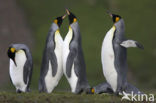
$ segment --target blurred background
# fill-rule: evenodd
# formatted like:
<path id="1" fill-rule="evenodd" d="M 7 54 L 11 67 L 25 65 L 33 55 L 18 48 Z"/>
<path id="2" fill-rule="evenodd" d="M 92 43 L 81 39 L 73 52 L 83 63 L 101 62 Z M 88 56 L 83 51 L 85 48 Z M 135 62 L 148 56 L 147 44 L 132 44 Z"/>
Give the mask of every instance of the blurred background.
<path id="1" fill-rule="evenodd" d="M 71 10 L 77 17 L 79 22 L 82 38 L 82 42 L 85 58 L 87 69 L 87 75 L 90 86 L 94 86 L 105 81 L 102 70 L 101 59 L 101 50 L 102 42 L 107 31 L 111 28 L 113 24 L 111 19 L 106 12 L 108 10 L 113 13 L 118 14 L 122 16 L 125 22 L 126 30 L 126 34 L 127 38 L 136 40 L 143 44 L 145 49 L 141 50 L 136 48 L 132 48 L 128 49 L 128 81 L 136 86 L 141 90 L 145 92 L 156 90 L 156 82 L 155 78 L 156 68 L 156 28 L 156 1 L 152 0 L 0 0 L 0 91 L 8 90 L 12 91 L 14 88 L 11 83 L 9 79 L 9 60 L 6 53 L 7 53 L 8 46 L 12 43 L 24 43 L 30 47 L 33 57 L 34 66 L 31 87 L 34 91 L 38 89 L 38 80 L 40 72 L 41 60 L 45 43 L 46 37 L 49 30 L 51 24 L 56 17 L 61 16 L 65 14 L 65 7 Z M 64 76 L 59 83 L 55 91 L 64 91 L 71 90 L 67 81 Z M 68 31 L 68 19 L 66 18 L 63 23 L 61 27 L 61 34 L 64 39 Z"/>

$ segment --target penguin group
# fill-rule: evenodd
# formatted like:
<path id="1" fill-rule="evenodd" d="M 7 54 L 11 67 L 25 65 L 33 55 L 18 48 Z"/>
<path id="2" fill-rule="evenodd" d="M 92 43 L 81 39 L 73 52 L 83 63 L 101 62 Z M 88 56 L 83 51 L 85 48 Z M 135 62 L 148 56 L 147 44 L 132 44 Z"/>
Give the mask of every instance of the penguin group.
<path id="1" fill-rule="evenodd" d="M 128 67 L 127 60 L 127 48 L 132 47 L 137 47 L 143 49 L 143 47 L 138 41 L 130 40 L 126 39 L 125 34 L 125 26 L 124 21 L 122 17 L 116 14 L 108 13 L 112 19 L 114 23 L 112 27 L 105 36 L 102 44 L 101 55 L 102 68 L 103 72 L 106 82 L 100 84 L 96 86 L 92 87 L 89 85 L 86 74 L 86 68 L 84 56 L 82 47 L 80 27 L 79 26 L 77 17 L 70 11 L 66 8 L 66 14 L 62 16 L 56 18 L 52 23 L 49 31 L 47 37 L 43 54 L 38 87 L 40 93 L 41 92 L 52 93 L 55 88 L 64 74 L 70 86 L 72 93 L 79 94 L 83 92 L 88 94 L 92 94 L 96 93 L 97 94 L 104 93 L 115 94 L 119 95 L 124 93 L 129 93 L 133 92 L 136 94 L 142 93 L 138 89 L 127 81 L 127 71 Z M 17 93 L 26 92 L 30 92 L 30 84 L 32 75 L 33 67 L 33 62 L 31 53 L 28 47 L 24 44 L 11 44 L 8 49 L 7 53 L 10 60 L 9 72 L 12 83 L 15 87 Z M 64 40 L 63 39 L 60 33 L 60 28 L 63 22 L 67 15 L 69 20 L 69 27 L 68 32 Z"/>

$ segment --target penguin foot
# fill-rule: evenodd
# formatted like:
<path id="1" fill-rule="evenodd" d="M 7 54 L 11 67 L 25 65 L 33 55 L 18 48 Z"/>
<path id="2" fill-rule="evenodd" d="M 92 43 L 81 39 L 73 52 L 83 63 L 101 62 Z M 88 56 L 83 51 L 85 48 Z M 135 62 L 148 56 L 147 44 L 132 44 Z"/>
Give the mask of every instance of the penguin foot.
<path id="1" fill-rule="evenodd" d="M 83 91 L 83 89 L 78 89 L 80 90 L 77 90 L 73 93 L 77 94 L 81 94 Z"/>
<path id="2" fill-rule="evenodd" d="M 133 84 L 127 83 L 126 88 L 124 90 L 125 93 L 131 94 L 133 91 L 133 94 L 143 94 L 143 92 L 139 91 L 139 89 L 132 85 Z"/>
<path id="3" fill-rule="evenodd" d="M 27 88 L 26 92 L 31 92 L 30 88 Z"/>
<path id="4" fill-rule="evenodd" d="M 94 88 L 87 88 L 85 91 L 86 94 L 94 94 L 95 92 L 94 93 Z"/>
<path id="5" fill-rule="evenodd" d="M 16 93 L 22 93 L 22 91 L 18 89 L 17 88 Z"/>

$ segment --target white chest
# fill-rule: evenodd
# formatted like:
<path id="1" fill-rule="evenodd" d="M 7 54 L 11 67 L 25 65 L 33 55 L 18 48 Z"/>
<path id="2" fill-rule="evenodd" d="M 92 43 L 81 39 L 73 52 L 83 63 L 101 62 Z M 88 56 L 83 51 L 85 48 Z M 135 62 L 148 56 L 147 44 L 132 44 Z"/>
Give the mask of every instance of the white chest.
<path id="1" fill-rule="evenodd" d="M 70 85 L 71 89 L 73 93 L 75 92 L 78 79 L 78 78 L 75 73 L 74 68 L 74 63 L 71 70 L 71 76 L 69 79 L 68 76 L 66 74 L 66 64 L 67 58 L 69 54 L 70 50 L 69 49 L 69 45 L 71 41 L 73 36 L 73 32 L 71 28 L 69 28 L 69 30 L 66 37 L 65 37 L 63 49 L 63 70 L 66 77 Z"/>
<path id="2" fill-rule="evenodd" d="M 27 59 L 24 51 L 22 50 L 18 50 L 20 51 L 16 52 L 15 57 L 15 61 L 17 65 L 16 67 L 12 59 L 10 59 L 10 76 L 13 83 L 17 90 L 18 89 L 25 91 L 26 85 L 24 82 L 23 75 L 24 66 Z"/>
<path id="3" fill-rule="evenodd" d="M 114 58 L 115 60 L 114 56 L 114 52 L 113 48 L 112 41 L 114 35 L 115 27 L 112 27 L 107 33 L 104 39 L 102 46 L 102 50 L 101 55 L 103 70 L 104 75 L 107 81 L 111 86 L 113 89 L 113 91 L 116 91 L 117 87 L 117 74 L 114 64 Z"/>
<path id="4" fill-rule="evenodd" d="M 66 64 L 67 58 L 69 54 L 70 50 L 69 51 L 69 46 L 73 36 L 73 32 L 71 28 L 69 28 L 69 30 L 66 36 L 64 41 L 62 55 L 63 53 L 63 68 L 65 75 L 66 73 Z"/>
<path id="5" fill-rule="evenodd" d="M 57 72 L 54 78 L 52 75 L 52 71 L 53 73 L 52 68 L 53 68 L 50 61 L 49 62 L 49 67 L 48 72 L 45 78 L 45 81 L 48 93 L 51 93 L 55 87 L 56 87 L 59 81 L 63 74 L 63 68 L 62 70 L 63 66 L 62 61 L 63 63 L 62 58 L 62 52 L 63 40 L 59 33 L 60 32 L 56 32 L 55 37 L 54 41 L 55 39 L 55 50 L 54 50 L 57 60 L 58 65 Z"/>

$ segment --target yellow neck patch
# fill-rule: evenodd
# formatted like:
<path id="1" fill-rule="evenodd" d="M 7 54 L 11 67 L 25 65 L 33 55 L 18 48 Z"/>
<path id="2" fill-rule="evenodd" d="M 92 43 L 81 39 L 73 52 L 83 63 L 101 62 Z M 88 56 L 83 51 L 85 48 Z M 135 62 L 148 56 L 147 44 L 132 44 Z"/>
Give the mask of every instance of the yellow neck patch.
<path id="1" fill-rule="evenodd" d="M 77 19 L 75 17 L 73 20 L 73 23 L 77 21 Z"/>
<path id="2" fill-rule="evenodd" d="M 56 23 L 57 25 L 58 21 L 57 18 L 56 20 L 55 18 L 54 23 Z"/>
<path id="3" fill-rule="evenodd" d="M 59 34 L 60 33 L 59 29 L 57 30 L 56 30 L 55 34 Z"/>
<path id="4" fill-rule="evenodd" d="M 116 28 L 114 24 L 113 27 L 114 31 Z"/>
<path id="5" fill-rule="evenodd" d="M 70 29 L 72 29 L 70 25 L 69 28 Z"/>
<path id="6" fill-rule="evenodd" d="M 121 18 L 117 17 L 115 18 L 115 22 L 118 22 L 120 19 Z"/>
<path id="7" fill-rule="evenodd" d="M 15 53 L 16 48 L 15 50 L 15 48 L 11 48 L 10 51 L 13 53 Z"/>

